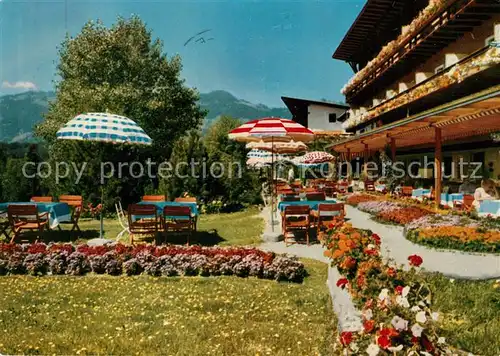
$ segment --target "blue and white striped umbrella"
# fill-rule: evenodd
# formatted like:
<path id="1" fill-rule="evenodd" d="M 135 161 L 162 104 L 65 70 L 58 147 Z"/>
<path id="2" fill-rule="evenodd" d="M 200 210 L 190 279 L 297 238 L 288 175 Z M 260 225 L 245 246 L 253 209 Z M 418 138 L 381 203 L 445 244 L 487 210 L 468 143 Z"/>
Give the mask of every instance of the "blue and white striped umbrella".
<path id="1" fill-rule="evenodd" d="M 85 113 L 77 116 L 64 125 L 56 134 L 58 139 L 98 141 L 116 143 L 121 143 L 147 145 L 151 145 L 152 139 L 132 120 L 123 116 L 106 113 Z"/>

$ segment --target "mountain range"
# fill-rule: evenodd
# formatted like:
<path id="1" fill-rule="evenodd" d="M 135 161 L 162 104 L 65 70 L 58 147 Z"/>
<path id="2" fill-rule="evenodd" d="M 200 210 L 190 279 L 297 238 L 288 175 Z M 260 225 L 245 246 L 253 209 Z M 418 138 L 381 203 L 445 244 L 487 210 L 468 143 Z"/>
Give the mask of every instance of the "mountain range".
<path id="1" fill-rule="evenodd" d="M 33 140 L 32 132 L 34 125 L 43 120 L 43 114 L 47 112 L 49 101 L 55 98 L 55 92 L 33 91 L 10 95 L 5 95 L 0 97 L 0 142 L 25 142 Z M 238 118 L 244 120 L 248 120 L 261 117 L 277 117 L 290 118 L 291 114 L 285 107 L 279 108 L 271 108 L 262 104 L 255 104 L 248 101 L 237 98 L 229 92 L 222 90 L 218 90 L 207 93 L 200 94 L 199 106 L 209 111 L 202 126 L 205 131 L 220 115 L 226 115 Z"/>

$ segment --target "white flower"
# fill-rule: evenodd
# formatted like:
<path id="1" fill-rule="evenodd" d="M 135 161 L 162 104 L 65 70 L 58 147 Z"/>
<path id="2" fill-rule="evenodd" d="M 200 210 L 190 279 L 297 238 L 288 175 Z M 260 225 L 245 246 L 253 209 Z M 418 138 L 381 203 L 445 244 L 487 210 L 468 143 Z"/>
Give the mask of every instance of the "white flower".
<path id="1" fill-rule="evenodd" d="M 410 291 L 410 287 L 409 286 L 405 286 L 402 291 L 402 295 L 405 299 L 407 297 Z"/>
<path id="2" fill-rule="evenodd" d="M 367 320 L 371 320 L 373 317 L 373 313 L 371 309 L 367 309 L 362 312 L 363 317 Z"/>
<path id="3" fill-rule="evenodd" d="M 359 347 L 357 343 L 353 342 L 354 343 L 351 343 L 350 347 L 353 352 L 356 353 L 359 351 Z"/>
<path id="4" fill-rule="evenodd" d="M 385 301 L 387 298 L 388 300 L 389 290 L 385 288 L 380 292 L 378 299 L 381 301 Z"/>
<path id="5" fill-rule="evenodd" d="M 415 313 L 421 310 L 422 309 L 418 306 L 413 306 L 410 310 Z"/>
<path id="6" fill-rule="evenodd" d="M 445 338 L 443 337 L 439 337 L 437 343 L 440 344 L 445 344 L 446 342 Z"/>
<path id="7" fill-rule="evenodd" d="M 404 307 L 405 308 L 410 308 L 410 305 L 407 299 L 407 298 L 404 297 L 400 295 L 396 296 L 396 303 L 400 306 Z"/>
<path id="8" fill-rule="evenodd" d="M 438 312 L 434 312 L 432 313 L 431 314 L 432 320 L 437 321 L 439 320 L 439 314 Z"/>
<path id="9" fill-rule="evenodd" d="M 368 250 L 374 250 L 375 248 L 376 247 L 372 244 L 369 244 L 367 247 Z"/>
<path id="10" fill-rule="evenodd" d="M 377 356 L 380 351 L 380 349 L 378 345 L 374 344 L 370 344 L 366 350 L 366 351 L 369 356 Z"/>
<path id="11" fill-rule="evenodd" d="M 395 329 L 399 331 L 403 331 L 408 329 L 408 321 L 407 321 L 402 318 L 398 316 L 394 316 L 391 322 L 391 324 Z"/>
<path id="12" fill-rule="evenodd" d="M 427 356 L 431 356 L 433 355 L 429 353 L 424 351 L 421 351 L 421 355 Z"/>
<path id="13" fill-rule="evenodd" d="M 391 347 L 387 348 L 390 350 L 388 351 L 394 352 L 398 352 L 402 350 L 403 349 L 403 345 L 400 345 L 396 347 Z"/>
<path id="14" fill-rule="evenodd" d="M 427 319 L 425 311 L 421 311 L 416 314 L 416 321 L 420 323 L 424 323 L 428 320 Z"/>
<path id="15" fill-rule="evenodd" d="M 422 333 L 424 329 L 423 327 L 422 327 L 418 324 L 414 324 L 411 329 L 413 337 L 421 337 Z"/>

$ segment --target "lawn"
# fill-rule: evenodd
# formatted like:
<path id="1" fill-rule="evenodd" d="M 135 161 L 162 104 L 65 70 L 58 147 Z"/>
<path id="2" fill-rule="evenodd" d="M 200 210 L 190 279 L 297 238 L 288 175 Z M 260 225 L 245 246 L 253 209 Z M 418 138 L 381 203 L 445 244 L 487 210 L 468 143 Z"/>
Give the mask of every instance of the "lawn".
<path id="1" fill-rule="evenodd" d="M 438 310 L 443 316 L 442 326 L 445 333 L 443 335 L 449 343 L 460 349 L 476 354 L 487 355 L 500 355 L 500 339 L 499 335 L 500 327 L 500 288 L 495 288 L 495 285 L 500 286 L 493 281 L 454 281 L 437 274 L 426 275 L 427 281 L 433 290 L 437 292 L 434 296 L 433 309 Z"/>
<path id="2" fill-rule="evenodd" d="M 306 267 L 310 275 L 303 284 L 292 284 L 248 278 L 228 277 L 207 278 L 201 277 L 174 277 L 170 278 L 89 276 L 85 277 L 42 277 L 11 276 L 0 278 L 0 352 L 6 354 L 144 354 L 193 355 L 331 355 L 336 322 L 325 283 L 327 271 L 326 265 L 318 262 L 306 260 Z"/>

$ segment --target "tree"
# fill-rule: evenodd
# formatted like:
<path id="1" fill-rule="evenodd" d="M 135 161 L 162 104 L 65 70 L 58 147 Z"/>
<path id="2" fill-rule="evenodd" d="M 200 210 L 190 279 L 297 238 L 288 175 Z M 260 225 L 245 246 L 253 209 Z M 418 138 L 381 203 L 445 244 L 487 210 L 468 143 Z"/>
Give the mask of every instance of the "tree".
<path id="1" fill-rule="evenodd" d="M 75 38 L 67 37 L 60 46 L 57 73 L 60 80 L 56 85 L 56 100 L 50 103 L 45 119 L 36 129 L 36 135 L 46 140 L 50 145 L 50 153 L 53 160 L 76 161 L 88 161 L 92 172 L 97 172 L 96 167 L 101 161 L 118 162 L 145 161 L 147 157 L 156 162 L 161 162 L 170 156 L 173 143 L 187 131 L 199 127 L 205 114 L 197 105 L 198 93 L 193 89 L 186 87 L 180 76 L 182 67 L 180 56 L 168 58 L 163 52 L 163 45 L 158 39 L 153 41 L 151 33 L 137 16 L 127 20 L 120 18 L 111 28 L 107 28 L 100 22 L 89 21 Z M 56 140 L 56 131 L 77 114 L 84 112 L 107 112 L 127 116 L 137 122 L 153 140 L 153 145 L 149 148 L 118 145 L 107 145 L 99 143 L 63 142 Z M 122 192 L 140 191 L 143 186 L 150 183 L 149 180 L 121 180 Z M 89 191 L 95 188 L 98 176 L 94 176 L 81 183 L 80 189 Z"/>

